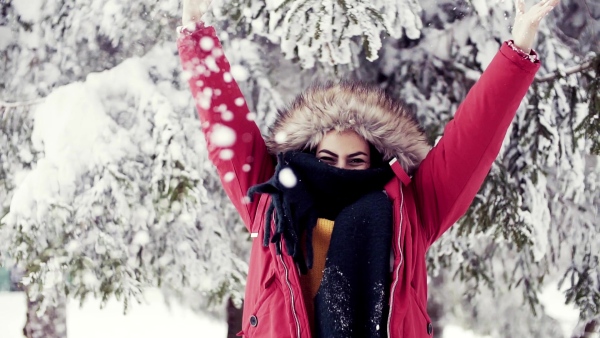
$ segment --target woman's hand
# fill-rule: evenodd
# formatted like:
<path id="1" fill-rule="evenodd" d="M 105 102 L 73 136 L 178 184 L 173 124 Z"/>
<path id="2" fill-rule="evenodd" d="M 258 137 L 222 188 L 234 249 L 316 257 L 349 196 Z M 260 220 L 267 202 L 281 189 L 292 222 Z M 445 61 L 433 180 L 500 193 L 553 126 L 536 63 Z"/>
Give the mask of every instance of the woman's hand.
<path id="1" fill-rule="evenodd" d="M 559 2 L 561 0 L 541 0 L 526 12 L 525 11 L 525 7 L 524 0 L 515 0 L 516 15 L 512 33 L 515 46 L 528 53 L 530 52 L 541 21 Z"/>
<path id="2" fill-rule="evenodd" d="M 210 5 L 211 0 L 183 0 L 183 4 L 182 25 L 185 26 L 192 25 L 196 24 L 207 10 Z"/>

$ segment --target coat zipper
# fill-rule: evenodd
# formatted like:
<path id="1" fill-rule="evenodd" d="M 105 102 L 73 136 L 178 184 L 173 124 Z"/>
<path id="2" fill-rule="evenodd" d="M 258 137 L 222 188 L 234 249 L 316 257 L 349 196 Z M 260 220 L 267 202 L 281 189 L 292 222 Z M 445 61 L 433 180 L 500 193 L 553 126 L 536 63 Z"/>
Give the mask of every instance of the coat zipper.
<path id="1" fill-rule="evenodd" d="M 279 256 L 281 262 L 284 268 L 285 272 L 286 283 L 290 292 L 291 298 L 291 302 L 292 314 L 293 314 L 296 325 L 297 333 L 297 338 L 300 338 L 300 324 L 295 309 L 295 299 L 293 291 L 291 284 L 289 280 L 289 272 L 288 268 L 283 259 L 283 251 L 279 251 L 282 253 Z M 279 242 L 280 250 L 282 249 L 281 246 L 281 242 Z"/>
<path id="2" fill-rule="evenodd" d="M 400 221 L 398 235 L 398 240 L 397 244 L 399 249 L 400 255 L 400 262 L 396 268 L 395 275 L 395 279 L 391 289 L 390 298 L 391 298 L 388 316 L 388 323 L 387 334 L 388 338 L 392 338 L 391 333 L 391 322 L 393 307 L 394 295 L 396 287 L 398 282 L 400 266 L 403 264 L 403 258 L 402 249 L 400 245 L 401 243 L 401 235 L 403 220 L 403 211 L 404 197 L 402 188 L 400 188 L 401 195 L 400 216 Z"/>

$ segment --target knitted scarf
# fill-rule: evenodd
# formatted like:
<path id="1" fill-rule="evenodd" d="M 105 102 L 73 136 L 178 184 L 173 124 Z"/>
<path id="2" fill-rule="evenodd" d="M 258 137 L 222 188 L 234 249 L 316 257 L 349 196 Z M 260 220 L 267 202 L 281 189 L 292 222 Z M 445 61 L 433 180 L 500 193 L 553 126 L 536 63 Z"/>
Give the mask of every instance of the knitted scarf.
<path id="1" fill-rule="evenodd" d="M 286 252 L 292 256 L 303 274 L 313 266 L 312 234 L 318 218 L 325 218 L 335 221 L 321 286 L 315 298 L 315 334 L 319 337 L 349 338 L 354 337 L 385 337 L 385 321 L 387 309 L 389 278 L 389 261 L 392 233 L 392 210 L 391 203 L 383 191 L 384 185 L 394 176 L 391 168 L 387 167 L 359 170 L 340 169 L 321 162 L 312 154 L 294 151 L 279 154 L 275 174 L 269 181 L 252 187 L 248 193 L 251 199 L 256 193 L 267 193 L 271 195 L 271 204 L 266 213 L 264 244 L 275 243 L 278 254 L 281 254 L 281 239 L 285 244 Z M 275 232 L 271 235 L 271 221 L 275 218 Z M 300 240 L 305 233 L 306 242 L 302 246 Z"/>

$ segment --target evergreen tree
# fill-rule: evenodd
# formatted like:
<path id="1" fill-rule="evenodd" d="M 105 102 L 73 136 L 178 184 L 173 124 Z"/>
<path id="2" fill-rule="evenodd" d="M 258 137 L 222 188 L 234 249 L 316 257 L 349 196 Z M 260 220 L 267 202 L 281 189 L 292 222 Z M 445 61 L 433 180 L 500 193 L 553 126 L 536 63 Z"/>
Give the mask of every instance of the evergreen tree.
<path id="1" fill-rule="evenodd" d="M 599 249 L 597 217 L 600 212 L 597 187 L 599 125 L 598 112 L 598 86 L 599 6 L 588 2 L 582 3 L 566 0 L 543 25 L 536 48 L 542 58 L 544 67 L 518 115 L 504 149 L 468 214 L 430 252 L 429 265 L 432 275 L 447 276 L 438 288 L 447 292 L 432 292 L 433 297 L 446 297 L 449 285 L 459 289 L 469 302 L 465 303 L 467 316 L 486 319 L 472 326 L 481 331 L 492 332 L 499 327 L 503 329 L 501 336 L 552 335 L 553 319 L 545 315 L 538 298 L 543 287 L 555 282 L 566 288 L 565 301 L 577 305 L 583 323 L 599 314 L 597 253 Z M 320 53 L 306 60 L 296 49 L 295 60 L 306 69 L 314 64 L 314 71 L 326 74 L 325 78 L 355 77 L 376 83 L 402 98 L 415 109 L 434 143 L 443 133 L 443 126 L 452 118 L 452 114 L 496 52 L 502 40 L 510 37 L 512 2 L 458 1 L 424 1 L 420 1 L 420 34 L 400 36 L 388 27 L 379 59 L 369 63 L 372 51 L 352 47 L 355 56 L 343 60 L 319 59 Z M 236 8 L 228 12 L 240 24 L 227 27 L 233 35 L 252 35 L 256 44 L 264 36 L 284 51 L 287 46 L 279 26 L 270 24 L 269 19 L 278 18 L 277 7 L 260 6 Z M 290 6 L 306 6 L 306 15 L 296 19 L 314 23 L 328 13 L 304 1 L 289 1 Z M 505 303 L 491 310 L 482 294 Z M 304 25 L 307 39 L 319 30 Z M 333 20 L 332 31 L 343 30 L 343 23 Z M 349 36 L 348 43 L 358 47 L 360 40 Z M 540 319 L 547 324 L 538 326 L 526 325 Z M 277 67 L 273 67 L 271 79 L 277 79 Z M 275 45 L 267 58 L 278 53 Z M 380 34 L 372 26 L 368 34 Z M 483 305 L 490 314 L 481 316 Z"/>
<path id="2" fill-rule="evenodd" d="M 224 193 L 208 159 L 190 96 L 176 55 L 174 30 L 180 19 L 180 8 L 175 1 L 73 0 L 20 2 L 11 0 L 0 2 L 0 52 L 5 58 L 0 67 L 0 246 L 0 258 L 4 267 L 17 263 L 24 268 L 33 313 L 55 308 L 58 315 L 65 296 L 78 298 L 119 296 L 126 306 L 148 286 L 157 286 L 199 308 L 231 297 L 239 306 L 246 273 L 247 235 Z M 544 286 L 559 283 L 565 291 L 565 300 L 576 305 L 581 312 L 581 329 L 597 329 L 600 301 L 599 237 L 600 115 L 599 57 L 600 4 L 590 1 L 564 0 L 543 25 L 536 46 L 544 65 L 515 121 L 503 150 L 468 214 L 431 249 L 428 262 L 434 282 L 431 288 L 432 303 L 462 305 L 444 308 L 442 317 L 469 323 L 473 329 L 499 336 L 552 336 L 556 325 L 539 304 L 538 295 Z M 351 77 L 376 83 L 403 99 L 416 111 L 434 143 L 458 105 L 509 34 L 513 4 L 509 1 L 420 0 L 319 2 L 304 0 L 268 1 L 233 1 L 214 4 L 208 19 L 218 27 L 234 74 L 260 127 L 264 130 L 278 109 L 312 82 Z"/>
<path id="3" fill-rule="evenodd" d="M 204 142 L 177 56 L 174 39 L 180 8 L 151 1 L 134 3 L 123 1 L 94 2 L 68 1 L 53 3 L 34 2 L 26 6 L 13 1 L 2 3 L 3 20 L 0 33 L 9 38 L 1 44 L 3 54 L 8 56 L 2 67 L 0 99 L 2 112 L 0 191 L 2 217 L 0 229 L 0 260 L 4 266 L 20 265 L 25 271 L 24 282 L 29 298 L 28 322 L 24 331 L 28 337 L 64 337 L 64 304 L 66 295 L 82 301 L 91 296 L 105 300 L 114 296 L 123 301 L 126 310 L 132 300 L 141 300 L 144 287 L 155 286 L 197 308 L 207 303 L 220 304 L 224 296 L 240 303 L 247 266 L 244 258 L 248 236 L 222 190 L 218 177 L 208 161 Z"/>

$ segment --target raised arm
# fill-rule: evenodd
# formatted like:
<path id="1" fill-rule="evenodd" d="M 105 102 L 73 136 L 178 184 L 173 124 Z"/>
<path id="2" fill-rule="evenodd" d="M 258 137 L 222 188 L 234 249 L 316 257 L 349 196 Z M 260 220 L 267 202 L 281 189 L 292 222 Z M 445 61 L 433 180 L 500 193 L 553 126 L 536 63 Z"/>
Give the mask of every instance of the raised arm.
<path id="1" fill-rule="evenodd" d="M 193 96 L 206 140 L 210 159 L 216 167 L 226 192 L 239 212 L 248 229 L 254 220 L 258 199 L 250 203 L 246 197 L 249 187 L 267 180 L 273 174 L 274 166 L 272 158 L 268 153 L 263 139 L 258 128 L 253 120 L 243 96 L 230 71 L 230 67 L 213 27 L 208 27 L 199 19 L 208 7 L 210 1 L 198 0 L 184 0 L 183 7 L 182 26 L 178 40 L 179 53 L 184 70 L 189 78 L 188 82 Z"/>
<path id="2" fill-rule="evenodd" d="M 525 13 L 523 0 L 515 0 L 517 13 L 513 30 L 513 42 L 504 43 L 500 50 L 459 107 L 454 118 L 445 128 L 444 135 L 423 161 L 414 177 L 414 181 L 421 218 L 425 228 L 426 240 L 431 244 L 438 238 L 465 213 L 488 173 L 500 150 L 504 138 L 519 105 L 529 88 L 540 65 L 535 59 L 531 47 L 541 19 L 552 10 L 559 0 L 542 0 Z"/>

